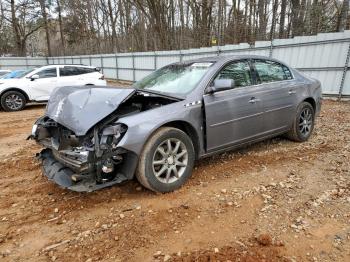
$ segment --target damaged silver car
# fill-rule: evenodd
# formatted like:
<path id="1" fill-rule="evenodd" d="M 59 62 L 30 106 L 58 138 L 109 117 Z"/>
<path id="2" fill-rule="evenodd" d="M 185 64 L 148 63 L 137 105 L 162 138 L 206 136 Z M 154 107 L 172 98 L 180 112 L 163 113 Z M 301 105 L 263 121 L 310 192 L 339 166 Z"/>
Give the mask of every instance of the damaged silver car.
<path id="1" fill-rule="evenodd" d="M 315 118 L 321 110 L 321 89 L 319 81 L 306 77 L 297 71 L 276 60 L 258 56 L 220 56 L 172 64 L 156 71 L 129 88 L 99 87 L 84 86 L 58 88 L 52 94 L 48 103 L 45 115 L 37 120 L 33 127 L 31 138 L 35 140 L 45 148 L 38 156 L 42 161 L 43 173 L 50 180 L 65 188 L 76 191 L 91 191 L 114 185 L 136 177 L 141 184 L 151 190 L 159 192 L 170 192 L 182 186 L 191 175 L 195 160 L 279 135 L 286 134 L 290 139 L 300 142 L 306 141 L 313 132 Z"/>

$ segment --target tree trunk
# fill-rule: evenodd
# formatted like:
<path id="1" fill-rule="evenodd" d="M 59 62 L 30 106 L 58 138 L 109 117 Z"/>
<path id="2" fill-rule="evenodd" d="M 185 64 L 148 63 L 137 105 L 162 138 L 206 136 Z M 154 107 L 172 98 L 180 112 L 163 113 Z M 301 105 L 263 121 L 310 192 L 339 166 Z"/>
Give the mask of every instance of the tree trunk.
<path id="1" fill-rule="evenodd" d="M 48 20 L 47 18 L 46 5 L 45 0 L 41 0 L 39 1 L 40 3 L 41 11 L 44 23 L 46 36 L 47 50 L 49 58 L 50 57 L 52 56 L 50 41 L 49 28 Z"/>
<path id="2" fill-rule="evenodd" d="M 63 55 L 65 55 L 65 44 L 63 28 L 62 17 L 61 9 L 61 5 L 60 0 L 56 0 L 58 15 L 59 26 L 60 34 L 61 43 L 62 51 Z"/>
<path id="3" fill-rule="evenodd" d="M 273 11 L 272 20 L 270 34 L 270 41 L 272 41 L 274 37 L 274 34 L 276 22 L 275 19 L 276 21 L 276 16 L 278 5 L 278 0 L 274 0 L 273 5 Z"/>
<path id="4" fill-rule="evenodd" d="M 111 0 L 108 0 L 108 11 L 109 19 L 111 23 L 112 34 L 111 39 L 112 37 L 112 51 L 115 52 L 118 50 L 117 47 L 117 37 L 116 26 L 117 18 L 114 14 L 112 6 Z"/>
<path id="5" fill-rule="evenodd" d="M 285 21 L 286 17 L 286 12 L 287 0 L 281 0 L 281 7 L 280 16 L 279 33 L 279 38 L 281 38 L 285 37 L 284 34 Z"/>
<path id="6" fill-rule="evenodd" d="M 259 19 L 259 35 L 261 35 L 257 38 L 260 40 L 265 40 L 266 31 L 265 16 L 265 11 L 264 0 L 259 0 L 258 3 L 258 11 L 257 11 Z"/>
<path id="7" fill-rule="evenodd" d="M 343 32 L 346 28 L 347 16 L 349 9 L 349 0 L 343 0 L 343 2 L 340 14 L 337 21 L 337 31 L 339 32 Z"/>
<path id="8" fill-rule="evenodd" d="M 16 15 L 16 11 L 15 0 L 11 0 L 11 18 L 12 27 L 15 37 L 16 51 L 18 56 L 24 56 L 26 55 L 25 44 L 23 48 L 23 46 L 21 37 L 19 27 L 18 21 Z"/>

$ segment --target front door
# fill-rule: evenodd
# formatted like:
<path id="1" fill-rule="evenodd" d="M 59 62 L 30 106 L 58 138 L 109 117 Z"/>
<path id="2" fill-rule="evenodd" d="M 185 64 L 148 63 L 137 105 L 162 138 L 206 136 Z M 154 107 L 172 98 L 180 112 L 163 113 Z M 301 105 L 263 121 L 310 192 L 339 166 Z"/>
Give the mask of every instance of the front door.
<path id="1" fill-rule="evenodd" d="M 49 99 L 51 93 L 57 86 L 57 67 L 52 67 L 46 68 L 39 71 L 34 74 L 39 76 L 39 78 L 37 79 L 32 79 L 29 84 L 32 90 L 33 95 L 33 99 L 36 101 L 45 101 Z"/>
<path id="2" fill-rule="evenodd" d="M 233 79 L 235 82 L 235 88 L 228 90 L 204 95 L 204 99 L 206 123 L 207 151 L 209 152 L 222 149 L 229 146 L 241 144 L 259 137 L 262 131 L 262 120 L 263 116 L 262 107 L 262 100 L 256 86 L 254 86 L 249 62 L 245 60 L 233 62 L 225 66 L 219 73 L 215 79 Z"/>

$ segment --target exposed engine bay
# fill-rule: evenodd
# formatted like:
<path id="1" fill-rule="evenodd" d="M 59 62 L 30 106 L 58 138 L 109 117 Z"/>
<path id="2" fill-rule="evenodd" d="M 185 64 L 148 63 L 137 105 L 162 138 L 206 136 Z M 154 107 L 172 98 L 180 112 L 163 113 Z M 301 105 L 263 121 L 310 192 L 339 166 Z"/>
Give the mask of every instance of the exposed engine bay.
<path id="1" fill-rule="evenodd" d="M 127 131 L 128 127 L 124 124 L 118 123 L 118 119 L 135 114 L 163 106 L 178 101 L 177 99 L 140 91 L 136 91 L 120 104 L 117 109 L 90 128 L 85 135 L 77 135 L 74 131 L 59 123 L 47 115 L 38 119 L 33 127 L 32 134 L 29 138 L 36 140 L 39 144 L 46 148 L 37 157 L 43 161 L 44 174 L 51 180 L 63 187 L 76 191 L 93 191 L 105 187 L 113 185 L 132 178 L 137 165 L 138 156 L 134 153 L 117 146 Z"/>

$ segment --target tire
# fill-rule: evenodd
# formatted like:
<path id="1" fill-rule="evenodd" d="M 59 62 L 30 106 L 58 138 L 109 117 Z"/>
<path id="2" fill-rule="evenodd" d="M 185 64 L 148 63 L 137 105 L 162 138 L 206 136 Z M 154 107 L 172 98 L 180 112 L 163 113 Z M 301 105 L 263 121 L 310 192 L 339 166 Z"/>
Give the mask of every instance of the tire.
<path id="1" fill-rule="evenodd" d="M 314 128 L 314 124 L 315 116 L 314 109 L 310 103 L 306 102 L 303 102 L 298 106 L 291 130 L 287 133 L 287 137 L 291 140 L 298 142 L 304 142 L 308 140 L 312 133 Z"/>
<path id="2" fill-rule="evenodd" d="M 153 134 L 147 142 L 140 156 L 138 166 L 136 172 L 136 176 L 139 182 L 145 187 L 153 191 L 163 193 L 171 192 L 181 187 L 189 178 L 191 176 L 195 158 L 195 153 L 192 141 L 184 132 L 178 129 L 169 127 L 162 127 Z M 169 157 L 169 140 L 170 141 L 171 152 Z"/>
<path id="3" fill-rule="evenodd" d="M 14 111 L 18 111 L 22 110 L 25 106 L 26 102 L 26 100 L 25 96 L 21 93 L 17 91 L 7 91 L 9 92 L 5 92 L 1 97 L 1 106 L 5 112 L 6 111 L 9 112 Z"/>

